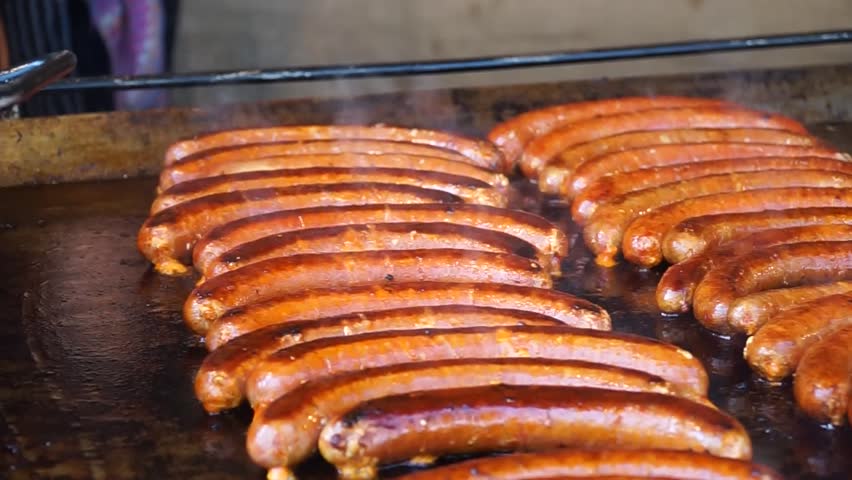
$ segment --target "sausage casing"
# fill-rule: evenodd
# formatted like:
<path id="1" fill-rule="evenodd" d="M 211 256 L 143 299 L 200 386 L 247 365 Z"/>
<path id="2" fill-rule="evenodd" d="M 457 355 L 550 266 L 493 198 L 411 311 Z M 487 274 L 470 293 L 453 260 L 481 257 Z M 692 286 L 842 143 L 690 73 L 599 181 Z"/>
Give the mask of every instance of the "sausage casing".
<path id="1" fill-rule="evenodd" d="M 799 407 L 809 415 L 820 421 L 831 423 L 838 426 L 845 423 L 852 388 L 852 325 L 847 325 L 827 335 L 805 351 L 797 370 L 793 386 L 794 395 Z"/>
<path id="2" fill-rule="evenodd" d="M 360 312 L 333 317 L 271 325 L 236 338 L 209 353 L 202 363 L 195 380 L 195 391 L 197 397 L 208 412 L 216 412 L 237 406 L 242 401 L 246 376 L 260 361 L 276 351 L 289 346 L 322 338 L 345 336 L 380 331 L 431 328 L 458 328 L 478 326 L 538 325 L 555 326 L 564 324 L 559 320 L 542 314 L 519 310 L 461 305 L 439 305 L 431 307 L 413 307 L 367 312 Z"/>
<path id="3" fill-rule="evenodd" d="M 213 323 L 205 338 L 208 349 L 215 349 L 232 339 L 266 326 L 282 323 L 316 319 L 358 312 L 366 312 L 398 308 L 435 306 L 451 304 L 503 308 L 539 313 L 576 327 L 607 330 L 611 328 L 610 318 L 604 309 L 592 303 L 569 294 L 554 290 L 489 283 L 465 283 L 431 282 L 409 283 L 394 282 L 377 285 L 356 286 L 318 289 L 279 297 L 275 299 L 232 310 Z"/>
<path id="4" fill-rule="evenodd" d="M 343 478 L 372 478 L 379 464 L 404 461 L 423 455 L 440 456 L 510 450 L 545 450 L 568 446 L 588 448 L 664 448 L 705 452 L 725 458 L 751 459 L 751 444 L 745 429 L 733 418 L 718 410 L 678 397 L 655 393 L 619 391 L 585 387 L 492 385 L 488 386 L 422 392 L 386 397 L 366 402 L 323 428 L 319 443 L 320 452 L 326 460 L 335 465 Z"/>
<path id="5" fill-rule="evenodd" d="M 706 396 L 707 376 L 702 364 L 689 353 L 672 345 L 636 336 L 569 327 L 525 326 L 507 327 L 477 327 L 442 330 L 416 330 L 370 333 L 349 337 L 326 338 L 286 348 L 266 358 L 250 374 L 246 383 L 247 396 L 253 406 L 267 404 L 303 383 L 342 373 L 415 361 L 466 358 L 534 357 L 567 360 L 579 360 L 638 370 L 660 376 L 685 393 Z"/>
<path id="6" fill-rule="evenodd" d="M 270 299 L 277 296 L 304 290 L 383 283 L 440 281 L 453 282 L 487 282 L 543 288 L 553 287 L 550 275 L 536 261 L 510 254 L 457 249 L 421 249 L 417 250 L 397 250 L 342 252 L 327 254 L 305 254 L 266 259 L 207 280 L 192 291 L 184 305 L 184 318 L 192 330 L 198 333 L 206 333 L 210 323 L 230 309 Z"/>

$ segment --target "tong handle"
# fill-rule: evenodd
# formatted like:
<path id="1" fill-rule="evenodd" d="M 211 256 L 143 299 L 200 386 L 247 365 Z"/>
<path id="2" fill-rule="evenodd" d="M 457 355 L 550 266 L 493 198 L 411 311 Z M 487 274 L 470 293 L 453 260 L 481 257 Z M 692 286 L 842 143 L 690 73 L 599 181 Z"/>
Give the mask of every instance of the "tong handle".
<path id="1" fill-rule="evenodd" d="M 69 74 L 76 67 L 77 59 L 73 52 L 66 50 L 61 50 L 44 56 L 0 73 L 0 109 L 5 109 L 24 102 L 46 86 Z"/>

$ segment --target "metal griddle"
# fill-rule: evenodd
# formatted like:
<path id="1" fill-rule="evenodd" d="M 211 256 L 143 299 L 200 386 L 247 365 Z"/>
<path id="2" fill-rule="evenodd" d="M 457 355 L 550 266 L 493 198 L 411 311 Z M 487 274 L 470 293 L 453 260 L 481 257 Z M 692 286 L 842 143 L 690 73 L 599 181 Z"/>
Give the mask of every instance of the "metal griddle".
<path id="1" fill-rule="evenodd" d="M 4 185 L 51 181 L 98 180 L 81 183 L 0 188 L 0 466 L 0 478 L 263 478 L 264 472 L 250 461 L 244 449 L 245 431 L 252 415 L 247 406 L 218 416 L 207 416 L 195 399 L 191 382 L 205 351 L 183 325 L 180 309 L 194 279 L 157 276 L 135 248 L 136 231 L 147 215 L 156 182 L 153 177 L 167 144 L 179 137 L 223 127 L 285 123 L 380 121 L 440 128 L 482 135 L 496 122 L 524 110 L 551 103 L 619 95 L 661 93 L 723 96 L 754 106 L 778 110 L 809 122 L 814 132 L 848 152 L 852 150 L 852 67 L 822 67 L 807 69 L 467 89 L 373 96 L 346 100 L 312 100 L 266 103 L 212 110 L 166 110 L 132 114 L 118 113 L 9 121 L 0 125 L 0 183 Z M 643 271 L 628 265 L 606 270 L 595 265 L 568 221 L 565 208 L 552 198 L 541 198 L 533 186 L 519 180 L 520 193 L 513 206 L 543 213 L 571 232 L 574 245 L 558 288 L 602 304 L 613 315 L 614 329 L 659 338 L 687 348 L 701 359 L 712 376 L 711 400 L 743 422 L 753 439 L 755 460 L 775 468 L 789 478 L 848 478 L 852 473 L 852 428 L 826 429 L 797 413 L 788 383 L 773 386 L 755 377 L 741 358 L 743 339 L 719 339 L 701 328 L 688 316 L 660 316 L 654 305 L 653 292 L 662 269 Z M 317 459 L 299 469 L 304 478 L 335 478 L 332 470 Z M 390 468 L 386 472 L 390 477 L 405 468 Z"/>

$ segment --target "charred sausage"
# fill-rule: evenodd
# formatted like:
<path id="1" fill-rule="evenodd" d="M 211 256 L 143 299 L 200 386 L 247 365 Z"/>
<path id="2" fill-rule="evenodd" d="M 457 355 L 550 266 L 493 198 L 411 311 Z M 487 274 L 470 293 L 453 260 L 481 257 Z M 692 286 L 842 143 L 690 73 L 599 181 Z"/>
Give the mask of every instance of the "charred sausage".
<path id="1" fill-rule="evenodd" d="M 248 434 L 247 445 L 251 456 L 256 462 L 266 466 L 292 466 L 306 459 L 315 450 L 322 426 L 335 420 L 364 402 L 387 396 L 422 391 L 491 385 L 498 383 L 513 385 L 551 385 L 597 387 L 615 390 L 652 392 L 673 395 L 678 393 L 661 378 L 647 373 L 600 364 L 577 361 L 534 358 L 503 358 L 499 359 L 458 359 L 407 363 L 337 375 L 321 381 L 308 383 L 277 399 L 256 413 Z"/>
<path id="2" fill-rule="evenodd" d="M 845 423 L 852 387 L 852 325 L 847 325 L 826 336 L 806 350 L 797 369 L 793 387 L 794 395 L 798 405 L 804 412 L 820 421 L 831 423 L 838 426 Z"/>
<path id="3" fill-rule="evenodd" d="M 196 376 L 195 385 L 196 396 L 207 411 L 213 413 L 238 406 L 243 397 L 246 376 L 260 361 L 276 351 L 289 346 L 322 338 L 345 336 L 380 331 L 428 328 L 458 328 L 478 326 L 496 326 L 527 325 L 557 326 L 564 324 L 556 318 L 532 312 L 510 309 L 461 305 L 438 305 L 431 307 L 413 307 L 353 313 L 333 317 L 271 325 L 236 338 L 211 352 L 203 361 Z"/>
<path id="4" fill-rule="evenodd" d="M 208 349 L 215 349 L 232 339 L 269 325 L 315 319 L 352 313 L 409 307 L 421 307 L 453 304 L 514 309 L 537 313 L 555 318 L 563 323 L 583 328 L 609 330 L 611 326 L 609 317 L 605 310 L 592 303 L 556 290 L 487 283 L 459 283 L 437 282 L 407 283 L 396 282 L 387 284 L 339 288 L 327 288 L 278 297 L 273 300 L 231 310 L 213 324 L 205 337 Z"/>
<path id="5" fill-rule="evenodd" d="M 748 334 L 753 334 L 775 315 L 799 305 L 833 295 L 844 293 L 852 291 L 852 281 L 838 281 L 828 283 L 770 290 L 743 296 L 736 299 L 730 305 L 728 316 L 728 322 L 737 329 L 741 329 Z"/>
<path id="6" fill-rule="evenodd" d="M 301 185 L 326 185 L 342 183 L 379 183 L 416 186 L 445 192 L 456 195 L 469 203 L 497 206 L 505 206 L 507 201 L 507 193 L 479 180 L 447 173 L 394 168 L 364 168 L 313 167 L 297 169 L 292 168 L 264 171 L 254 171 L 214 176 L 185 182 L 174 186 L 161 193 L 152 203 L 151 214 L 190 200 L 218 193 L 238 191 L 260 188 L 281 187 L 289 187 Z"/>
<path id="7" fill-rule="evenodd" d="M 525 258 L 547 261 L 546 257 L 540 256 L 533 245 L 517 237 L 501 232 L 443 222 L 428 223 L 385 223 L 311 228 L 272 235 L 237 246 L 214 260 L 203 273 L 208 278 L 266 259 L 308 253 L 329 253 L 355 251 L 388 250 L 404 250 L 434 248 L 456 248 L 518 255 Z"/>
<path id="8" fill-rule="evenodd" d="M 745 429 L 733 418 L 718 410 L 678 397 L 655 393 L 618 391 L 584 387 L 492 385 L 488 386 L 431 391 L 392 396 L 366 402 L 323 428 L 319 442 L 319 450 L 325 459 L 336 466 L 343 478 L 374 478 L 379 464 L 404 461 L 423 455 L 440 456 L 489 452 L 499 450 L 545 450 L 567 446 L 590 448 L 662 448 L 703 452 L 722 457 L 742 460 L 751 458 L 751 444 Z"/>
<path id="9" fill-rule="evenodd" d="M 744 295 L 777 288 L 794 286 L 806 283 L 817 283 L 848 279 L 852 279 L 852 242 L 810 242 L 773 246 L 735 258 L 708 272 L 695 291 L 693 309 L 696 318 L 707 328 L 722 333 L 738 332 L 728 321 L 729 308 L 733 300 Z"/>
<path id="10" fill-rule="evenodd" d="M 626 194 L 599 208 L 585 226 L 583 233 L 585 243 L 593 253 L 603 258 L 614 258 L 624 238 L 624 232 L 634 220 L 661 207 L 691 198 L 730 192 L 739 192 L 771 188 L 808 187 L 823 187 L 846 188 L 852 186 L 852 174 L 843 174 L 818 170 L 801 170 L 792 174 L 776 171 L 764 171 L 741 173 L 733 173 L 707 176 L 638 191 Z"/>
<path id="11" fill-rule="evenodd" d="M 700 128 L 698 129 L 677 129 L 658 131 L 632 131 L 596 140 L 575 146 L 561 153 L 542 169 L 538 179 L 540 189 L 546 193 L 557 194 L 562 193 L 567 195 L 571 176 L 576 168 L 586 161 L 607 154 L 657 145 L 705 143 L 730 143 L 734 142 L 747 143 L 813 146 L 819 145 L 820 141 L 813 136 L 781 130 L 770 129 L 736 128 L 724 129 Z"/>
<path id="12" fill-rule="evenodd" d="M 205 334 L 211 322 L 219 318 L 228 310 L 303 290 L 398 282 L 423 282 L 434 281 L 457 282 L 486 282 L 544 288 L 552 287 L 551 277 L 537 262 L 516 255 L 457 249 L 420 249 L 349 252 L 341 252 L 329 254 L 305 254 L 267 259 L 218 276 L 208 280 L 194 289 L 184 304 L 184 318 L 190 328 L 197 333 Z"/>
<path id="13" fill-rule="evenodd" d="M 325 207 L 284 211 L 244 218 L 231 222 L 213 230 L 199 241 L 193 253 L 194 264 L 202 271 L 207 271 L 216 258 L 238 245 L 271 235 L 310 228 L 359 224 L 413 222 L 443 222 L 507 233 L 527 241 L 535 246 L 542 255 L 552 257 L 556 265 L 568 252 L 568 240 L 564 232 L 542 217 L 522 211 L 467 204 L 441 205 L 381 205 L 369 205 L 338 207 Z"/>
<path id="14" fill-rule="evenodd" d="M 744 352 L 744 356 L 751 367 L 764 377 L 772 381 L 780 381 L 793 373 L 803 355 L 812 345 L 841 328 L 852 324 L 852 292 L 823 297 L 815 301 L 808 302 L 780 313 L 771 319 L 748 340 Z"/>
<path id="15" fill-rule="evenodd" d="M 852 207 L 852 189 L 792 187 L 793 188 L 772 188 L 742 192 L 725 193 L 692 198 L 662 207 L 634 221 L 625 232 L 622 247 L 623 254 L 628 261 L 647 267 L 657 265 L 662 259 L 661 240 L 673 226 L 687 219 L 712 214 L 755 212 L 769 209 L 823 207 Z M 612 263 L 612 257 L 603 257 L 603 264 Z"/>
<path id="16" fill-rule="evenodd" d="M 275 211 L 288 210 L 318 206 L 332 206 L 397 203 L 460 203 L 462 199 L 449 193 L 405 185 L 373 183 L 343 183 L 334 185 L 303 185 L 281 188 L 265 188 L 215 194 L 189 201 L 162 211 L 147 219 L 139 231 L 137 242 L 139 250 L 154 264 L 158 272 L 169 275 L 183 274 L 187 272 L 188 257 L 196 241 L 216 227 L 241 218 Z"/>
<path id="17" fill-rule="evenodd" d="M 495 170 L 503 168 L 504 164 L 503 156 L 497 148 L 489 142 L 434 130 L 406 128 L 380 125 L 369 126 L 351 125 L 301 125 L 232 130 L 198 136 L 193 139 L 178 142 L 170 146 L 165 155 L 165 164 L 169 165 L 187 156 L 203 151 L 221 147 L 250 144 L 294 141 L 365 139 L 416 143 L 456 151 L 462 154 L 472 164 Z"/>
<path id="18" fill-rule="evenodd" d="M 261 361 L 248 377 L 246 383 L 247 398 L 254 406 L 267 404 L 303 383 L 342 373 L 415 361 L 470 358 L 535 357 L 568 360 L 579 360 L 638 370 L 660 376 L 686 394 L 706 396 L 707 376 L 702 364 L 689 353 L 672 345 L 636 336 L 569 327 L 525 326 L 505 327 L 476 327 L 460 329 L 434 330 L 427 329 L 368 333 L 355 336 L 320 339 L 281 350 Z"/>
<path id="19" fill-rule="evenodd" d="M 602 450 L 582 449 L 563 449 L 546 452 L 518 453 L 480 458 L 456 463 L 403 476 L 400 480 L 535 480 L 547 477 L 589 478 L 594 476 L 631 475 L 642 477 L 658 477 L 701 480 L 781 480 L 781 476 L 769 468 L 746 461 L 723 458 L 703 453 L 673 450 L 632 449 L 626 450 L 607 448 Z"/>

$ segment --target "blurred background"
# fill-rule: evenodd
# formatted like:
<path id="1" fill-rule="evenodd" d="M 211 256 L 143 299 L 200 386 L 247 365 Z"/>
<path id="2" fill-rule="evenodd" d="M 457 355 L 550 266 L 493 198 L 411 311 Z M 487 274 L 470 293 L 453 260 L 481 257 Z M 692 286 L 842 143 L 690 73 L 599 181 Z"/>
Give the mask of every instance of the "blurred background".
<path id="1" fill-rule="evenodd" d="M 44 8 L 35 13 L 33 5 L 52 6 L 51 15 L 66 11 L 77 54 L 81 57 L 81 74 L 114 73 L 122 56 L 137 55 L 139 69 L 125 68 L 117 73 L 153 73 L 164 70 L 180 72 L 249 68 L 438 59 L 631 45 L 684 40 L 852 28 L 852 0 L 330 0 L 6 0 L 3 13 L 8 37 L 13 38 L 29 20 L 19 12 L 44 15 Z M 104 97 L 84 99 L 86 109 L 137 108 L 165 105 L 205 105 L 304 96 L 346 96 L 366 93 L 476 85 L 493 85 L 606 77 L 848 63 L 852 57 L 850 45 L 831 46 L 725 54 L 444 76 L 184 89 L 122 100 Z M 34 47 L 9 52 L 12 65 L 38 51 L 38 34 L 28 40 Z M 144 49 L 162 42 L 162 50 L 154 54 Z M 63 26 L 45 21 L 44 30 Z"/>

